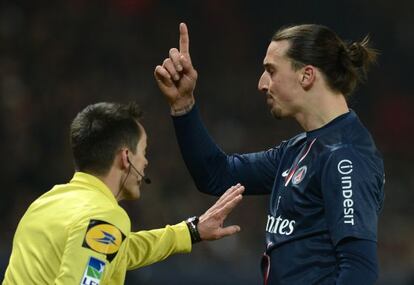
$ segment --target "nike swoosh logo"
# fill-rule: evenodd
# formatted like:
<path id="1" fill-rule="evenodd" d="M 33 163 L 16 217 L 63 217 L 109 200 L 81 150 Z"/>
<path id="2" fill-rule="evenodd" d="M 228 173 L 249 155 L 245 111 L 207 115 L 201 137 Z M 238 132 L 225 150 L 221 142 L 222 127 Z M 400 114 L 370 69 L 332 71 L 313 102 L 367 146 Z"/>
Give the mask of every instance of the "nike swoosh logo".
<path id="1" fill-rule="evenodd" d="M 282 174 L 282 177 L 284 177 L 288 176 L 289 172 L 290 169 L 285 170 Z"/>

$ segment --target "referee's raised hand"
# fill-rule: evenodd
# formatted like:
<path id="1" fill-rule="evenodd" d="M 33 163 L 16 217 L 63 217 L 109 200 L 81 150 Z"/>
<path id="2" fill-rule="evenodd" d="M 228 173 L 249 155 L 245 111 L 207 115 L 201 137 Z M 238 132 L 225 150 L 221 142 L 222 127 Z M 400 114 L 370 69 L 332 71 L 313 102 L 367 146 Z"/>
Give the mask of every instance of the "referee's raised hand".
<path id="1" fill-rule="evenodd" d="M 244 186 L 238 184 L 233 186 L 226 191 L 212 207 L 207 210 L 204 214 L 200 216 L 198 226 L 198 231 L 202 240 L 216 240 L 222 238 L 226 236 L 232 235 L 240 231 L 240 227 L 237 225 L 223 226 L 225 220 L 230 212 L 239 204 L 242 199 L 242 194 L 244 191 Z"/>
<path id="2" fill-rule="evenodd" d="M 194 100 L 193 93 L 196 83 L 198 75 L 192 64 L 189 48 L 189 36 L 187 27 L 185 23 L 181 23 L 179 26 L 180 35 L 179 40 L 179 49 L 175 48 L 171 48 L 169 51 L 169 56 L 164 60 L 162 65 L 157 65 L 154 71 L 154 75 L 157 83 L 161 91 L 164 95 L 169 103 L 172 109 L 177 110 L 183 109 L 193 104 Z"/>

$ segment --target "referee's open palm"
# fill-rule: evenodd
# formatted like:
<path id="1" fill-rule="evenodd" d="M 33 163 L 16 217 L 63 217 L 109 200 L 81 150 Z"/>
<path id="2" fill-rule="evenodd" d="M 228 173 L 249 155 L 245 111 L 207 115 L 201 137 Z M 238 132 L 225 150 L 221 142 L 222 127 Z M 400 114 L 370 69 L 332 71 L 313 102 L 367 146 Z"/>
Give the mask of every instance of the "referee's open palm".
<path id="1" fill-rule="evenodd" d="M 234 225 L 223 227 L 224 222 L 229 213 L 239 204 L 242 199 L 242 194 L 244 191 L 244 186 L 238 184 L 233 186 L 226 191 L 212 207 L 207 210 L 204 214 L 200 216 L 198 225 L 198 229 L 200 236 L 202 240 L 214 240 L 222 238 L 236 233 L 240 231 L 240 227 L 238 225 Z"/>

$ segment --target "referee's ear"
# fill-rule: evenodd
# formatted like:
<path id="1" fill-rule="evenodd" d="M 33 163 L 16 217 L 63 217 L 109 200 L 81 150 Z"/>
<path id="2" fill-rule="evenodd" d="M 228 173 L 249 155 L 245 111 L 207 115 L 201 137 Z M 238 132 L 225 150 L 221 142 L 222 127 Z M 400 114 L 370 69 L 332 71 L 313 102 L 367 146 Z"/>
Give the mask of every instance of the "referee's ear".
<path id="1" fill-rule="evenodd" d="M 113 163 L 117 163 L 120 168 L 120 169 L 124 170 L 129 168 L 130 167 L 130 163 L 128 158 L 129 156 L 129 150 L 126 148 L 122 148 L 115 159 L 116 162 Z"/>

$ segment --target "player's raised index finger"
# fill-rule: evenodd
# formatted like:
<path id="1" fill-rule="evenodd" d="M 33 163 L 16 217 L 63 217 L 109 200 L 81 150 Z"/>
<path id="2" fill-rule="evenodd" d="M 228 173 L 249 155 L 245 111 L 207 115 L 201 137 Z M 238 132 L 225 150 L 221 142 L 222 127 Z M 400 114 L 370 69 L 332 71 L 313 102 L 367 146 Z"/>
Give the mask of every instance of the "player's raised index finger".
<path id="1" fill-rule="evenodd" d="M 185 23 L 180 23 L 179 29 L 180 31 L 180 36 L 179 45 L 180 53 L 184 54 L 185 55 L 189 55 L 189 38 L 187 26 Z"/>

